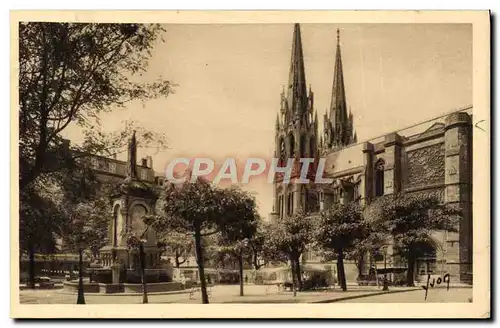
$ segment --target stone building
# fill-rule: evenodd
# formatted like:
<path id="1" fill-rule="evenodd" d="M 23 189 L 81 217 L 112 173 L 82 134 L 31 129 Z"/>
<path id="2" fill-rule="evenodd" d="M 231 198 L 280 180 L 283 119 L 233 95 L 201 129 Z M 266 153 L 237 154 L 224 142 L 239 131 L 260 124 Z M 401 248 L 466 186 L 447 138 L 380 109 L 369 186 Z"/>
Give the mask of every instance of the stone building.
<path id="1" fill-rule="evenodd" d="M 279 178 L 275 180 L 272 219 L 277 220 L 292 214 L 300 207 L 312 215 L 317 215 L 321 207 L 328 208 L 334 202 L 358 201 L 364 204 L 376 197 L 397 192 L 432 193 L 445 202 L 455 204 L 464 212 L 458 233 L 436 231 L 434 238 L 441 247 L 417 261 L 417 280 L 428 273 L 437 274 L 449 273 L 453 280 L 468 281 L 472 280 L 472 142 L 471 107 L 467 107 L 404 130 L 389 132 L 385 135 L 365 142 L 357 142 L 352 113 L 348 114 L 338 30 L 330 110 L 323 117 L 323 134 L 318 134 L 318 115 L 314 108 L 314 93 L 306 88 L 306 79 L 299 23 L 294 26 L 288 89 L 281 94 L 281 106 L 276 123 L 276 146 L 275 156 L 283 161 L 289 158 L 326 158 L 325 175 L 334 180 L 332 184 L 326 185 L 284 183 Z M 390 246 L 385 265 L 390 267 L 405 265 L 391 255 L 393 251 Z M 351 262 L 346 267 L 348 280 L 355 280 L 358 272 Z M 304 256 L 304 262 L 321 264 L 321 258 L 310 252 Z M 300 176 L 300 169 L 294 167 L 292 178 Z M 313 164 L 309 176 L 313 175 L 316 169 Z"/>

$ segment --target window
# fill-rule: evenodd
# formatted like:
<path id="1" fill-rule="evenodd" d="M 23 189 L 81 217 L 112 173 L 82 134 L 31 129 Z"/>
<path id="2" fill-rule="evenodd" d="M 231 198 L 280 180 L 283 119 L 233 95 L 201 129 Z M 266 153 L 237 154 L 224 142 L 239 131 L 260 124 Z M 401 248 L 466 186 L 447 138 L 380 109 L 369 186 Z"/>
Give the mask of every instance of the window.
<path id="1" fill-rule="evenodd" d="M 287 157 L 291 158 L 295 158 L 295 139 L 293 135 L 293 134 L 290 133 L 289 136 L 289 143 L 290 155 Z"/>
<path id="2" fill-rule="evenodd" d="M 284 197 L 285 196 L 281 195 L 279 197 L 279 210 L 278 208 L 279 213 L 279 217 L 282 218 L 283 218 L 284 210 Z"/>
<path id="3" fill-rule="evenodd" d="M 141 180 L 147 180 L 148 178 L 148 174 L 146 173 L 149 173 L 145 170 L 141 170 L 140 176 Z"/>
<path id="4" fill-rule="evenodd" d="M 300 145 L 301 149 L 300 150 L 302 159 L 306 157 L 307 149 L 307 142 L 306 137 L 305 135 L 301 135 L 300 141 Z"/>
<path id="5" fill-rule="evenodd" d="M 360 184 L 359 182 L 354 185 L 354 201 L 359 204 L 361 196 L 360 191 Z"/>
<path id="6" fill-rule="evenodd" d="M 112 162 L 109 162 L 108 164 L 108 168 L 109 172 L 114 173 L 116 173 L 116 163 Z"/>
<path id="7" fill-rule="evenodd" d="M 287 215 L 292 215 L 293 213 L 293 193 L 291 193 L 288 195 L 287 208 Z"/>
<path id="8" fill-rule="evenodd" d="M 375 195 L 376 197 L 384 195 L 384 170 L 385 162 L 383 159 L 379 159 L 381 160 L 378 160 L 375 166 Z"/>
<path id="9" fill-rule="evenodd" d="M 313 158 L 316 156 L 316 142 L 314 138 L 315 137 L 311 137 L 310 142 L 310 157 Z"/>

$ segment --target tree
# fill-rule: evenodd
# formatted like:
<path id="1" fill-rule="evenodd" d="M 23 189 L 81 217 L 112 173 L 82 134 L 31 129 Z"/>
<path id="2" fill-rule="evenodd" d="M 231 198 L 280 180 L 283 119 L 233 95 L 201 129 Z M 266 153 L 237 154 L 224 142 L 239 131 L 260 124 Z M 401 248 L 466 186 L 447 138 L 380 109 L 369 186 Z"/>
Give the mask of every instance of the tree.
<path id="1" fill-rule="evenodd" d="M 381 249 L 387 245 L 387 237 L 385 233 L 380 231 L 375 230 L 374 227 L 367 224 L 366 228 L 365 233 L 362 238 L 356 239 L 353 243 L 353 247 L 346 250 L 345 258 L 353 260 L 358 270 L 358 275 L 361 277 L 363 274 L 363 269 L 366 263 L 366 256 L 368 255 L 370 259 L 370 265 L 371 267 L 371 262 L 375 256 L 379 254 Z"/>
<path id="2" fill-rule="evenodd" d="M 398 253 L 406 258 L 408 264 L 407 277 L 407 286 L 414 286 L 414 271 L 417 258 L 427 253 L 438 246 L 432 237 L 433 232 L 438 230 L 457 231 L 457 226 L 462 215 L 461 210 L 450 204 L 444 203 L 437 197 L 428 193 L 396 193 L 398 194 L 385 195 L 376 199 L 371 203 L 368 213 L 370 221 L 374 222 L 383 228 L 394 241 L 394 246 Z"/>
<path id="3" fill-rule="evenodd" d="M 233 255 L 237 259 L 239 272 L 240 292 L 240 296 L 244 296 L 244 279 L 243 275 L 244 263 L 244 254 L 247 250 L 249 244 L 256 232 L 258 223 L 259 216 L 256 209 L 255 199 L 245 192 L 237 188 L 231 188 L 226 190 L 226 196 L 229 201 L 223 211 L 224 220 L 223 227 L 220 234 L 220 245 L 225 248 L 226 252 Z"/>
<path id="4" fill-rule="evenodd" d="M 361 208 L 355 202 L 350 202 L 346 204 L 336 203 L 327 210 L 322 212 L 318 224 L 316 235 L 318 245 L 325 249 L 330 250 L 335 252 L 337 256 L 337 270 L 339 283 L 343 291 L 347 291 L 345 272 L 343 260 L 344 260 L 344 251 L 351 248 L 355 240 L 363 238 L 365 231 L 365 226 L 363 220 Z"/>
<path id="5" fill-rule="evenodd" d="M 85 249 L 89 250 L 91 255 L 90 258 L 96 258 L 99 251 L 109 240 L 108 229 L 110 213 L 109 192 L 110 186 L 97 180 L 90 170 L 88 175 L 80 174 L 76 176 L 67 175 L 65 182 L 60 189 L 63 193 L 64 205 L 64 211 L 68 219 L 64 222 L 63 235 L 65 247 L 78 252 L 79 256 L 79 280 L 77 304 L 85 304 L 83 280 L 84 273 L 83 260 L 83 256 Z"/>
<path id="6" fill-rule="evenodd" d="M 165 251 L 170 252 L 174 255 L 174 263 L 176 268 L 178 268 L 187 261 L 188 257 L 192 252 L 194 245 L 193 238 L 185 233 L 180 233 L 176 231 L 169 231 L 164 234 L 159 234 L 158 239 L 159 243 L 164 247 Z"/>
<path id="7" fill-rule="evenodd" d="M 119 135 L 104 135 L 99 129 L 99 115 L 134 100 L 145 100 L 168 95 L 171 91 L 171 83 L 162 79 L 146 84 L 137 77 L 147 70 L 147 64 L 154 46 L 164 29 L 157 24 L 112 24 L 24 22 L 19 24 L 19 159 L 20 163 L 19 182 L 20 190 L 24 189 L 42 175 L 59 171 L 72 166 L 75 158 L 97 153 L 109 153 L 124 145 Z M 71 124 L 78 124 L 84 131 L 85 141 L 81 147 L 69 152 L 61 133 Z M 152 136 L 145 133 L 145 140 Z"/>
<path id="8" fill-rule="evenodd" d="M 66 207 L 68 217 L 78 217 L 83 219 L 83 231 L 75 231 L 72 227 L 72 221 L 67 221 L 70 225 L 65 227 L 63 236 L 66 247 L 73 249 L 77 248 L 77 239 L 82 238 L 85 242 L 86 249 L 90 252 L 90 257 L 94 259 L 97 258 L 100 249 L 109 243 L 110 204 L 109 199 L 105 192 L 109 189 L 103 187 L 103 190 L 96 191 L 96 194 L 91 197 L 80 199 L 74 199 L 75 203 L 67 200 L 66 204 L 71 206 Z"/>
<path id="9" fill-rule="evenodd" d="M 313 225 L 311 219 L 302 210 L 298 210 L 292 215 L 281 219 L 271 224 L 268 231 L 267 240 L 265 244 L 265 251 L 266 257 L 271 258 L 277 261 L 290 261 L 292 274 L 292 285 L 295 297 L 297 286 L 300 288 L 302 282 L 301 280 L 300 257 L 306 249 L 307 245 L 312 242 Z"/>
<path id="10" fill-rule="evenodd" d="M 162 232 L 173 230 L 193 236 L 195 241 L 195 247 L 199 276 L 201 285 L 202 303 L 207 305 L 209 301 L 207 292 L 204 266 L 205 258 L 202 238 L 219 233 L 230 226 L 232 219 L 236 217 L 234 213 L 240 209 L 235 203 L 235 199 L 233 191 L 216 188 L 205 179 L 199 178 L 194 182 L 188 182 L 181 184 L 167 184 L 160 203 L 164 210 L 162 214 L 154 216 L 152 222 L 155 231 Z"/>
<path id="11" fill-rule="evenodd" d="M 126 240 L 127 248 L 132 252 L 139 252 L 140 271 L 143 299 L 143 304 L 147 304 L 148 300 L 147 285 L 145 273 L 145 265 L 146 267 L 145 261 L 144 244 L 146 241 L 144 238 L 147 232 L 148 227 L 147 229 L 141 233 L 143 234 L 138 235 L 130 231 L 127 233 Z M 149 222 L 147 223 L 148 218 L 143 218 L 146 224 L 149 228 Z"/>
<path id="12" fill-rule="evenodd" d="M 265 266 L 268 261 L 268 258 L 266 258 L 264 250 L 265 245 L 265 241 L 268 235 L 268 229 L 269 229 L 268 225 L 262 219 L 258 221 L 256 230 L 253 236 L 249 242 L 250 252 L 249 257 L 250 255 L 250 262 L 255 270 L 259 270 L 261 267 Z"/>
<path id="13" fill-rule="evenodd" d="M 163 135 L 144 130 L 133 122 L 126 122 L 122 131 L 106 133 L 101 130 L 99 115 L 116 107 L 121 107 L 134 100 L 142 101 L 168 95 L 172 90 L 172 83 L 161 79 L 146 83 L 139 78 L 146 70 L 152 49 L 164 30 L 160 25 L 63 23 L 24 22 L 19 24 L 19 161 L 20 211 L 20 241 L 22 249 L 28 250 L 30 258 L 30 282 L 34 282 L 34 252 L 54 252 L 54 238 L 68 222 L 62 222 L 63 217 L 69 218 L 67 211 L 70 207 L 60 206 L 65 195 L 55 194 L 68 192 L 68 180 L 74 180 L 80 183 L 85 175 L 86 157 L 97 154 L 106 155 L 116 154 L 123 151 L 127 137 L 132 129 L 139 130 L 139 137 L 145 146 L 156 144 L 162 148 L 166 143 Z M 84 140 L 80 145 L 71 145 L 62 136 L 70 124 L 77 124 L 83 130 Z M 102 235 L 102 228 L 96 231 L 95 241 Z M 77 198 L 87 197 L 82 190 Z M 99 245 L 90 246 L 95 250 Z"/>
<path id="14" fill-rule="evenodd" d="M 28 288 L 35 288 L 35 253 L 51 254 L 57 251 L 57 247 L 56 238 L 60 237 L 62 233 L 61 227 L 67 219 L 66 215 L 57 201 L 46 192 L 40 190 L 39 186 L 34 184 L 20 192 L 20 202 L 19 215 L 20 219 L 19 232 L 21 254 L 26 253 L 29 259 L 28 266 Z"/>

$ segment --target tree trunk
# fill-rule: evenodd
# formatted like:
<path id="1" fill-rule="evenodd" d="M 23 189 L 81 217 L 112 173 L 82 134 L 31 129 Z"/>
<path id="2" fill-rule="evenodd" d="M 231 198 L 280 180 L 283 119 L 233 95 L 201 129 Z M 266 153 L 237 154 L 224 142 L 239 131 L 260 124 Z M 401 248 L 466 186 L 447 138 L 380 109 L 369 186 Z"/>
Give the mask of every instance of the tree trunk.
<path id="1" fill-rule="evenodd" d="M 195 240 L 196 254 L 198 265 L 199 276 L 201 285 L 202 303 L 203 304 L 208 304 L 209 302 L 208 298 L 206 282 L 205 277 L 204 268 L 203 251 L 201 243 L 201 230 L 199 226 L 195 226 Z"/>
<path id="2" fill-rule="evenodd" d="M 240 251 L 238 257 L 239 272 L 240 284 L 240 296 L 244 296 L 244 292 L 243 269 L 243 256 L 242 251 Z"/>
<path id="3" fill-rule="evenodd" d="M 180 265 L 179 258 L 180 256 L 178 251 L 176 249 L 175 254 L 175 264 L 177 269 L 179 269 Z"/>
<path id="4" fill-rule="evenodd" d="M 28 253 L 29 257 L 28 270 L 28 288 L 35 289 L 35 252 L 33 247 L 29 247 Z"/>
<path id="5" fill-rule="evenodd" d="M 83 248 L 79 248 L 79 280 L 78 287 L 77 304 L 85 304 L 84 292 L 83 275 Z"/>
<path id="6" fill-rule="evenodd" d="M 143 292 L 143 304 L 147 304 L 148 302 L 147 286 L 145 274 L 145 270 L 146 262 L 145 260 L 144 245 L 142 241 L 139 245 L 140 259 L 141 280 Z"/>
<path id="7" fill-rule="evenodd" d="M 363 269 L 365 264 L 364 257 L 365 256 L 361 255 L 356 262 L 356 264 L 358 271 L 358 276 L 361 277 L 363 276 Z"/>
<path id="8" fill-rule="evenodd" d="M 408 266 L 407 275 L 407 286 L 410 287 L 414 287 L 414 273 L 415 263 L 415 259 L 411 251 L 411 249 L 407 257 Z"/>
<path id="9" fill-rule="evenodd" d="M 297 293 L 296 288 L 296 273 L 295 266 L 295 262 L 292 258 L 291 262 L 291 266 L 292 282 L 292 286 L 293 296 L 295 297 Z"/>
<path id="10" fill-rule="evenodd" d="M 296 265 L 297 284 L 298 289 L 300 290 L 302 286 L 302 279 L 300 263 L 299 257 L 297 257 L 295 261 Z"/>
<path id="11" fill-rule="evenodd" d="M 343 251 L 341 248 L 337 249 L 337 268 L 339 284 L 341 288 L 343 291 L 347 291 L 345 272 L 343 260 Z"/>

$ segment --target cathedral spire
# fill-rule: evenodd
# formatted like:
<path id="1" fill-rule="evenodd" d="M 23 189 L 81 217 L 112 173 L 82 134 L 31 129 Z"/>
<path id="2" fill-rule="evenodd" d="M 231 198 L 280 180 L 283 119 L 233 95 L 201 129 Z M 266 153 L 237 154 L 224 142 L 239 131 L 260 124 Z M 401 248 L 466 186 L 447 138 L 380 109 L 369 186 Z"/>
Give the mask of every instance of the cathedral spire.
<path id="1" fill-rule="evenodd" d="M 294 115 L 296 114 L 301 115 L 307 108 L 307 87 L 305 77 L 304 61 L 303 54 L 301 36 L 300 25 L 296 23 L 294 27 L 291 56 L 288 90 L 288 105 Z"/>
<path id="2" fill-rule="evenodd" d="M 352 134 L 352 129 L 350 119 L 351 113 L 348 116 L 343 71 L 340 42 L 340 30 L 337 28 L 337 34 L 336 55 L 334 67 L 334 74 L 331 99 L 330 112 L 330 119 L 332 127 L 335 129 L 335 142 L 337 146 L 343 146 L 350 143 Z"/>
<path id="3" fill-rule="evenodd" d="M 335 125 L 347 121 L 347 106 L 346 102 L 344 81 L 343 72 L 340 43 L 340 32 L 337 28 L 337 39 L 336 54 L 334 70 L 334 76 L 332 89 L 331 106 L 330 105 L 331 111 L 331 117 L 336 119 Z"/>

